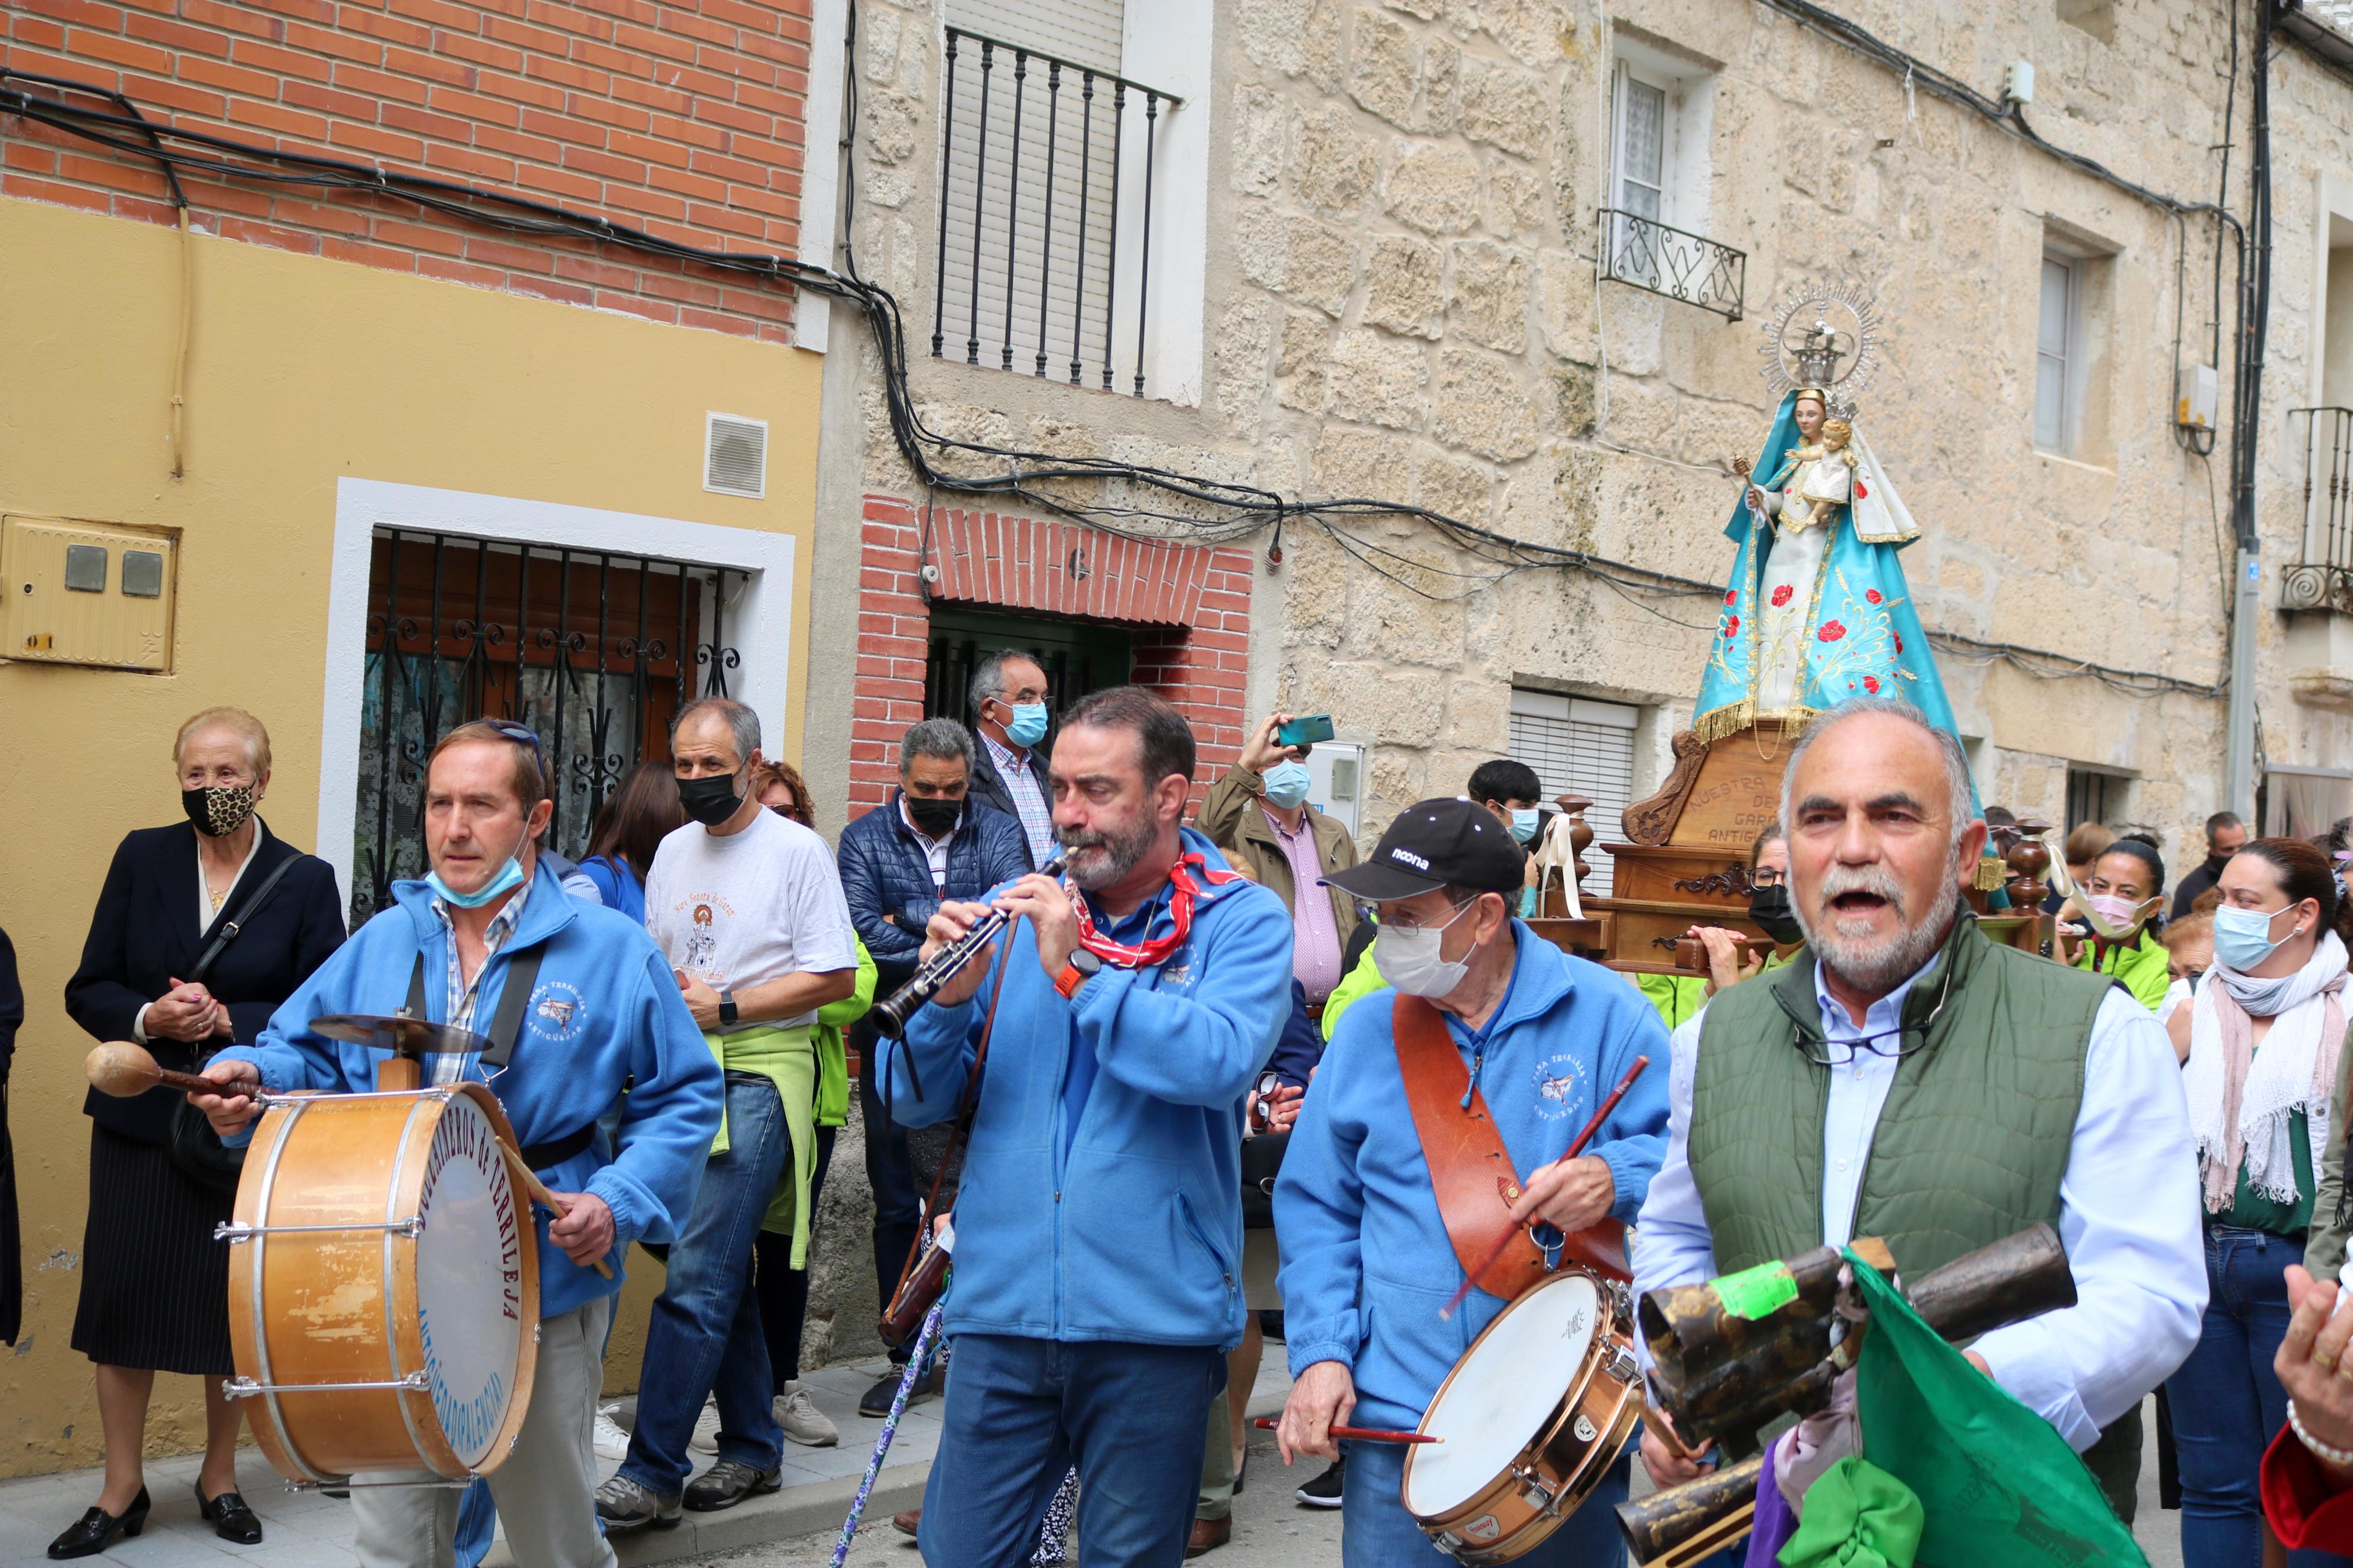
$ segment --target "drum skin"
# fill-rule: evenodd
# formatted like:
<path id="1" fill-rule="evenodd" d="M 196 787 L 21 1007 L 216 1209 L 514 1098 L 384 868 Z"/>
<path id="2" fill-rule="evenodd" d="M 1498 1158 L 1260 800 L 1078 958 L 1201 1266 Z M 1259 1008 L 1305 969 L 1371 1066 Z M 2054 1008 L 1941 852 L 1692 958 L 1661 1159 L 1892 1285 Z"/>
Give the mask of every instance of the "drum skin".
<path id="1" fill-rule="evenodd" d="M 1627 1444 L 1645 1410 L 1643 1385 L 1630 1341 L 1631 1315 L 1620 1290 L 1595 1276 L 1598 1321 L 1584 1356 L 1567 1391 L 1504 1468 L 1460 1504 L 1437 1513 L 1413 1516 L 1436 1544 L 1467 1565 L 1511 1563 L 1548 1539 L 1590 1495 Z M 1472 1343 L 1433 1397 L 1420 1427 L 1427 1431 L 1455 1380 L 1479 1360 L 1481 1348 L 1518 1310 L 1546 1288 L 1539 1284 L 1498 1315 Z M 1410 1495 L 1414 1461 L 1425 1449 L 1409 1449 L 1401 1497 Z"/>
<path id="2" fill-rule="evenodd" d="M 512 1145 L 514 1134 L 495 1098 L 481 1085 L 469 1082 L 402 1094 L 288 1096 L 266 1110 L 251 1142 L 235 1201 L 237 1226 L 373 1226 L 376 1228 L 254 1236 L 232 1244 L 228 1298 L 235 1363 L 240 1377 L 279 1390 L 250 1395 L 247 1415 L 257 1440 L 274 1467 L 291 1481 L 338 1482 L 357 1472 L 427 1470 L 454 1481 L 493 1470 L 511 1449 L 528 1407 L 538 1334 L 537 1250 L 529 1211 L 485 1130 Z M 480 1423 L 470 1466 L 437 1412 L 434 1389 L 310 1390 L 288 1385 L 393 1383 L 416 1373 L 438 1373 L 419 1299 L 421 1238 L 385 1227 L 431 1211 L 438 1132 L 444 1167 L 459 1165 L 497 1227 L 487 1239 L 500 1265 L 475 1270 L 459 1311 L 440 1308 L 445 1337 L 474 1314 L 495 1343 L 515 1335 L 512 1373 L 497 1369 L 506 1397 L 485 1412 L 480 1398 L 454 1407 L 454 1421 Z"/>

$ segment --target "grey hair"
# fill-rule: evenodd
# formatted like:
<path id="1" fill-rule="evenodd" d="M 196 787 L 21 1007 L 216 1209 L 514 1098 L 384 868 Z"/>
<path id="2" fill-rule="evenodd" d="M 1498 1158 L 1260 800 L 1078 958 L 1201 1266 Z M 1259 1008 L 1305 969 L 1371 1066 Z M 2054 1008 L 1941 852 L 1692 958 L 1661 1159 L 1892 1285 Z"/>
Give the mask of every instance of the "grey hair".
<path id="1" fill-rule="evenodd" d="M 1003 673 L 1005 665 L 1014 659 L 1038 664 L 1037 657 L 1023 649 L 1007 647 L 993 651 L 981 659 L 973 671 L 967 692 L 971 714 L 977 720 L 982 703 L 989 700 L 1002 700 L 1006 683 Z"/>
<path id="2" fill-rule="evenodd" d="M 706 697 L 691 700 L 680 710 L 671 725 L 670 735 L 674 749 L 676 738 L 685 725 L 697 715 L 708 712 L 723 717 L 730 728 L 736 749 L 738 763 L 747 763 L 761 744 L 760 723 L 756 713 L 749 705 L 734 700 L 718 697 Z"/>
<path id="3" fill-rule="evenodd" d="M 910 727 L 902 738 L 899 763 L 900 774 L 904 778 L 913 759 L 920 756 L 945 760 L 962 760 L 969 773 L 974 764 L 973 749 L 969 731 L 955 721 L 944 717 L 923 720 Z"/>
<path id="4" fill-rule="evenodd" d="M 1957 735 L 1932 723 L 1917 707 L 1899 698 L 1853 698 L 1822 711 L 1810 723 L 1788 755 L 1780 795 L 1779 824 L 1786 831 L 1794 824 L 1792 786 L 1800 764 L 1811 747 L 1831 730 L 1851 720 L 1872 715 L 1883 715 L 1915 726 L 1932 741 L 1945 767 L 1951 840 L 1956 846 L 1975 816 L 1973 790 L 1968 760 Z"/>

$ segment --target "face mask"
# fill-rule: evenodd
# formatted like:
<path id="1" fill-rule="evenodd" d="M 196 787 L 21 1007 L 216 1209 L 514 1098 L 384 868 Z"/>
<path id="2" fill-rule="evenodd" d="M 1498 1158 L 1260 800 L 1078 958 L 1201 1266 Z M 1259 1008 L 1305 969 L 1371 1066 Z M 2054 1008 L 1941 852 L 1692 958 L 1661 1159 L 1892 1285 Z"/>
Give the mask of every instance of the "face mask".
<path id="1" fill-rule="evenodd" d="M 1777 883 L 1752 888 L 1748 907 L 1749 917 L 1777 943 L 1788 944 L 1803 942 L 1804 934 L 1795 917 L 1789 891 L 1786 884 Z"/>
<path id="2" fill-rule="evenodd" d="M 526 826 L 526 837 L 508 857 L 499 871 L 479 890 L 470 894 L 457 892 L 446 883 L 437 870 L 428 871 L 426 880 L 435 895 L 449 905 L 465 910 L 478 909 L 521 884 L 525 879 L 520 861 L 520 852 L 528 837 Z"/>
<path id="3" fill-rule="evenodd" d="M 1541 809 L 1536 807 L 1514 809 L 1511 815 L 1511 830 L 1514 840 L 1524 845 L 1532 842 L 1536 836 L 1540 822 Z"/>
<path id="4" fill-rule="evenodd" d="M 1000 704 L 1009 707 L 1013 717 L 1005 725 L 1008 743 L 1026 750 L 1044 739 L 1048 727 L 1048 717 L 1046 704 L 1039 702 L 1016 705 Z"/>
<path id="5" fill-rule="evenodd" d="M 1303 764 L 1294 760 L 1287 760 L 1265 771 L 1261 777 L 1267 800 L 1274 805 L 1286 810 L 1301 805 L 1308 795 L 1311 781 L 1309 771 Z"/>
<path id="6" fill-rule="evenodd" d="M 2286 939 L 2273 940 L 2271 934 L 2273 923 L 2281 913 L 2293 914 L 2295 907 L 2268 914 L 2225 906 L 2215 909 L 2212 917 L 2214 960 L 2242 974 L 2265 963 Z"/>
<path id="7" fill-rule="evenodd" d="M 2092 894 L 2087 900 L 2091 909 L 2108 928 L 2101 934 L 2121 934 L 2136 928 L 2141 923 L 2146 910 L 2154 900 L 2146 900 L 2137 903 L 2116 895 Z"/>
<path id="8" fill-rule="evenodd" d="M 1383 979 L 1404 994 L 1440 998 L 1461 984 L 1469 971 L 1469 956 L 1451 962 L 1441 957 L 1441 933 L 1462 916 L 1460 910 L 1443 925 L 1407 931 L 1384 924 L 1375 936 L 1375 961 Z"/>
<path id="9" fill-rule="evenodd" d="M 902 795 L 909 817 L 917 830 L 929 837 L 936 839 L 948 834 L 957 823 L 962 808 L 962 801 Z"/>
<path id="10" fill-rule="evenodd" d="M 216 837 L 235 833 L 251 816 L 257 803 L 253 785 L 215 786 L 182 790 L 183 810 L 201 833 Z"/>
<path id="11" fill-rule="evenodd" d="M 708 826 L 718 826 L 729 820 L 741 806 L 743 796 L 736 791 L 733 773 L 677 780 L 677 789 L 681 806 L 691 818 Z"/>

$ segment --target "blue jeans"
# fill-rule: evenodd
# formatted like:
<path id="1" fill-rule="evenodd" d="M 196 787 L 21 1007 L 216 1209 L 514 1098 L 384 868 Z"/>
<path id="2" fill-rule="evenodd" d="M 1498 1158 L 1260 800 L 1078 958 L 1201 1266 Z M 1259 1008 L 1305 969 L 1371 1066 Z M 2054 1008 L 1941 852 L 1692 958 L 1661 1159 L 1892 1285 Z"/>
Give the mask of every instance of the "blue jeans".
<path id="1" fill-rule="evenodd" d="M 497 1513 L 487 1479 L 477 1477 L 462 1495 L 455 1532 L 453 1568 L 478 1568 L 492 1544 Z"/>
<path id="2" fill-rule="evenodd" d="M 1027 1562 L 1039 1542 L 1040 1522 L 1067 1470 L 1075 1463 L 1082 1479 L 1077 1524 L 1089 1568 L 1172 1568 L 1182 1562 L 1193 1521 L 1208 1400 L 1224 1385 L 1225 1358 L 1216 1347 L 1170 1347 L 1127 1343 L 1072 1342 L 970 1333 L 957 1336 L 943 1416 L 944 1427 L 929 1478 L 919 1538 L 923 1561 L 936 1568 L 1013 1568 Z"/>
<path id="3" fill-rule="evenodd" d="M 1351 1442 L 1343 1445 L 1346 1463 L 1341 1546 L 1342 1568 L 1434 1568 L 1453 1562 L 1417 1523 L 1400 1501 L 1405 1449 L 1394 1444 Z M 1625 1562 L 1626 1550 L 1612 1510 L 1628 1495 L 1630 1457 L 1623 1454 L 1575 1513 L 1543 1543 L 1515 1561 L 1528 1568 L 1606 1568 Z"/>
<path id="4" fill-rule="evenodd" d="M 867 1175 L 874 1200 L 872 1242 L 879 1298 L 887 1306 L 915 1242 L 921 1225 L 921 1199 L 906 1130 L 890 1120 L 876 1087 L 873 1072 L 881 1037 L 874 1026 L 862 1021 L 852 1026 L 851 1041 L 861 1053 L 859 1085 Z M 904 1343 L 890 1352 L 893 1364 L 904 1365 L 911 1346 Z"/>
<path id="5" fill-rule="evenodd" d="M 636 1425 L 620 1473 L 664 1498 L 677 1497 L 691 1468 L 687 1447 L 706 1395 L 715 1394 L 720 1418 L 718 1456 L 766 1472 L 780 1461 L 782 1435 L 770 1405 L 774 1391 L 753 1272 L 754 1241 L 791 1149 L 776 1087 L 765 1078 L 730 1072 L 725 1084 L 729 1151 L 710 1157 L 684 1227 L 668 1253 L 666 1287 L 653 1303 L 643 1359 Z"/>
<path id="6" fill-rule="evenodd" d="M 2183 1561 L 2199 1568 L 2260 1568 L 2263 1512 L 2257 1477 L 2263 1450 L 2285 1424 L 2285 1395 L 2273 1365 L 2290 1318 L 2283 1270 L 2302 1258 L 2302 1244 L 2279 1236 L 2230 1226 L 2210 1226 L 2205 1242 L 2210 1293 L 2198 1345 L 2166 1384 L 2179 1458 Z M 2331 1553 L 2303 1550 L 2288 1554 L 2293 1568 L 2317 1568 L 2348 1561 Z"/>

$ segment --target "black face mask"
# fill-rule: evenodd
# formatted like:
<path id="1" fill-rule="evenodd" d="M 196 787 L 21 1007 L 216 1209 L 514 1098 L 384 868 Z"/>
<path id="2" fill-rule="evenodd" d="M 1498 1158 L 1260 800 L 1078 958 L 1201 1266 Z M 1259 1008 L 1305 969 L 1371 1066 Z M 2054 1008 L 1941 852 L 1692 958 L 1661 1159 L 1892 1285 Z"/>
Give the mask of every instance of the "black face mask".
<path id="1" fill-rule="evenodd" d="M 681 805 L 690 817 L 707 826 L 716 827 L 727 822 L 742 805 L 743 796 L 735 788 L 734 775 L 730 773 L 677 780 L 677 788 Z"/>
<path id="2" fill-rule="evenodd" d="M 963 801 L 902 795 L 909 817 L 917 830 L 931 838 L 937 839 L 951 831 L 960 817 Z"/>
<path id="3" fill-rule="evenodd" d="M 1783 883 L 1753 888 L 1748 905 L 1749 916 L 1773 942 L 1785 945 L 1799 942 L 1804 939 L 1804 933 L 1795 919 L 1788 888 Z"/>
<path id="4" fill-rule="evenodd" d="M 202 834 L 216 837 L 235 833 L 252 815 L 257 802 L 252 785 L 237 786 L 211 786 L 182 790 L 184 812 Z"/>

